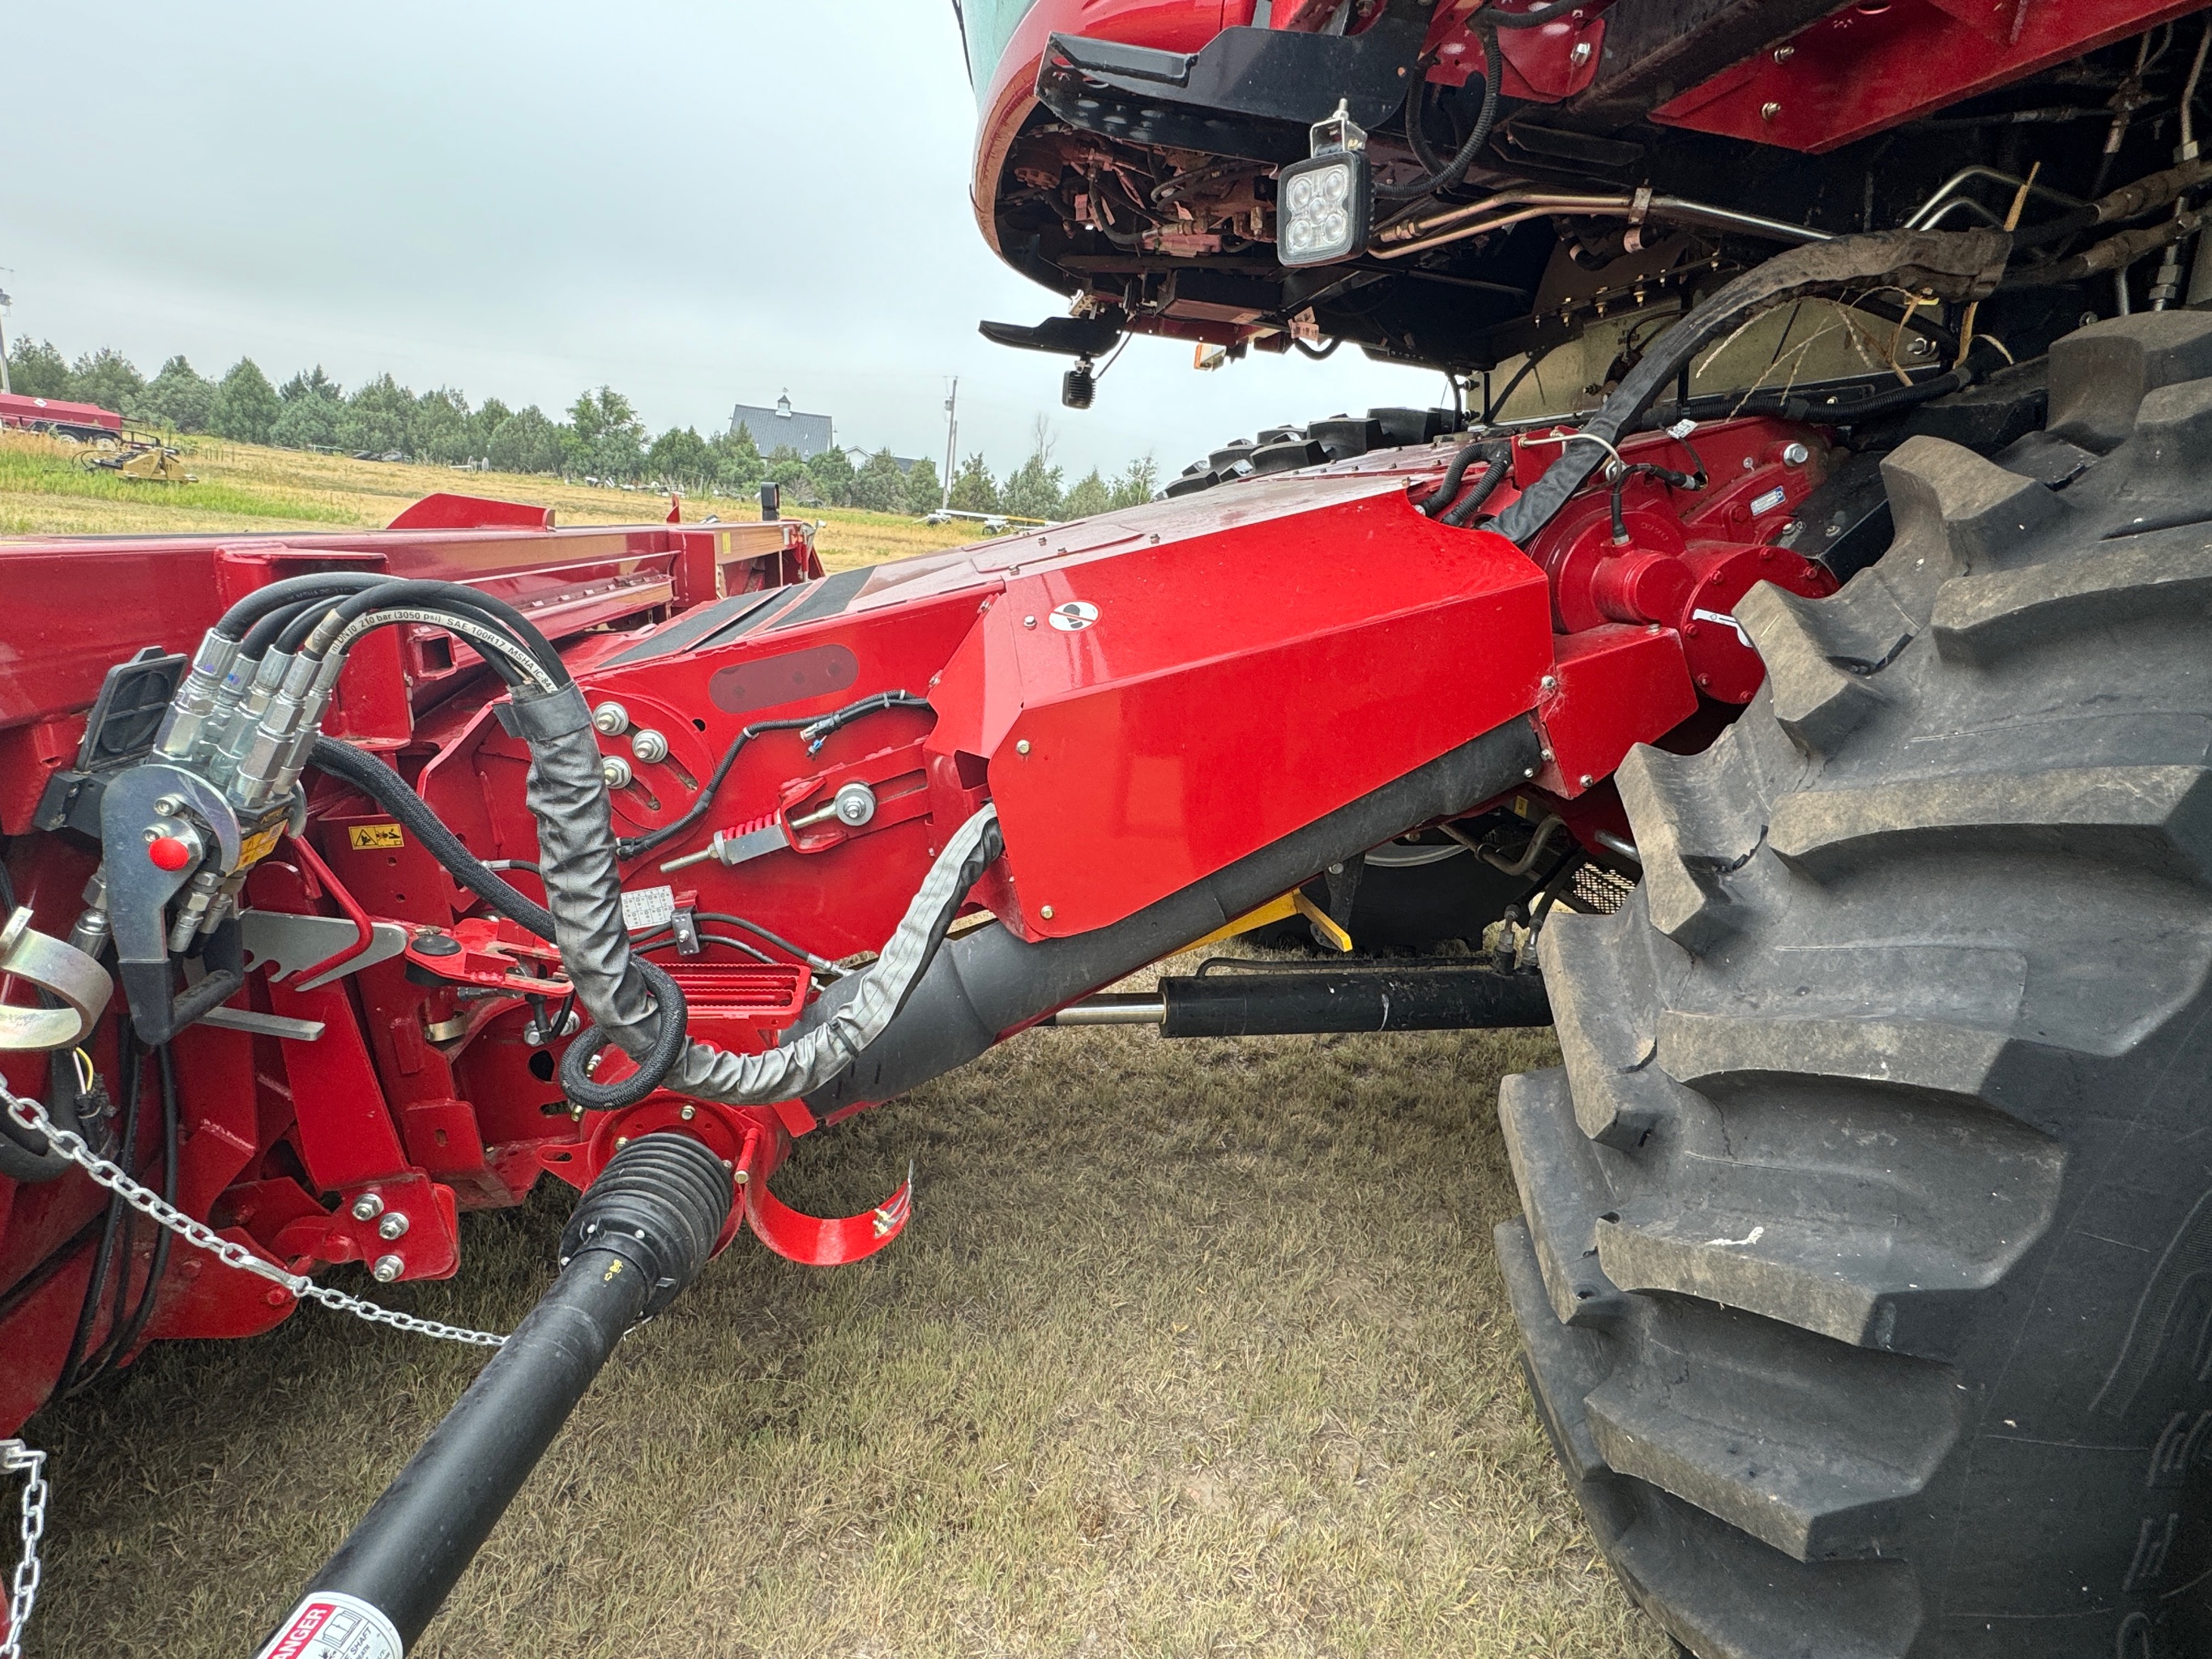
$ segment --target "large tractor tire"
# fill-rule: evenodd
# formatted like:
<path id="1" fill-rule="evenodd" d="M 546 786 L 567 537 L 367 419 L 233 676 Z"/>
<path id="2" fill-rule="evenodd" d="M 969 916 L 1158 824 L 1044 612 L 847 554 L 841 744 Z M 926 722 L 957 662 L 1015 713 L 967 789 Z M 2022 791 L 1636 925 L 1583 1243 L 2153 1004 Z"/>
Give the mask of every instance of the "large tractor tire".
<path id="1" fill-rule="evenodd" d="M 1824 601 L 1755 589 L 1737 612 L 1767 661 L 1769 685 L 1721 742 L 1693 759 L 1639 750 L 1620 776 L 1646 875 L 1614 916 L 1554 915 L 1540 946 L 1565 1066 L 1507 1081 L 1501 1115 L 1526 1215 L 1498 1233 L 1537 1407 L 1601 1543 L 1639 1603 L 1698 1659 L 2140 1659 L 2212 1653 L 2212 315 L 2168 311 L 2087 327 L 2051 351 L 2050 426 L 1990 460 L 1932 437 L 1910 440 L 1884 463 L 1896 532 L 1887 556 Z"/>

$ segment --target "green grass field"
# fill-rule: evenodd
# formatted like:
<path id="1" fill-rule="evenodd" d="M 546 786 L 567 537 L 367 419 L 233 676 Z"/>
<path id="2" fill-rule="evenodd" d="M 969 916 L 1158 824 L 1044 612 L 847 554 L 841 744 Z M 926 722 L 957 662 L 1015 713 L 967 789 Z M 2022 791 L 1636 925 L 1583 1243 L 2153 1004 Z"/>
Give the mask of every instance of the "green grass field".
<path id="1" fill-rule="evenodd" d="M 674 1659 L 995 1659 L 999 1656 L 1402 1656 L 1404 1659 L 1658 1659 L 1669 1650 L 1597 1560 L 1523 1393 L 1490 1231 L 1518 1210 L 1493 1114 L 1501 1075 L 1557 1061 L 1548 1032 L 1167 1042 L 1144 1031 L 1032 1031 L 963 1072 L 802 1142 L 776 1186 L 787 1200 L 829 1213 L 865 1208 L 917 1164 L 917 1216 L 891 1249 L 845 1270 L 799 1268 L 742 1239 L 670 1313 L 629 1337 L 417 1652 Z M 27 1650 L 40 1659 L 228 1659 L 247 1653 L 474 1374 L 482 1352 L 410 1338 L 310 1307 L 263 1339 L 158 1348 L 128 1375 L 39 1414 L 26 1433 L 54 1453 L 46 1583 Z M 0 441 L 0 526 L 15 532 L 375 524 L 452 473 L 240 449 L 191 458 L 204 482 L 161 496 L 70 477 Z M 441 1320 L 507 1327 L 549 1283 L 566 1198 L 544 1188 L 523 1209 L 467 1217 L 457 1280 L 380 1290 L 351 1268 L 333 1281 Z M 822 545 L 839 565 L 927 549 L 944 538 L 909 521 L 830 514 Z M 657 516 L 653 498 L 477 477 L 462 488 L 556 502 L 566 523 Z"/>

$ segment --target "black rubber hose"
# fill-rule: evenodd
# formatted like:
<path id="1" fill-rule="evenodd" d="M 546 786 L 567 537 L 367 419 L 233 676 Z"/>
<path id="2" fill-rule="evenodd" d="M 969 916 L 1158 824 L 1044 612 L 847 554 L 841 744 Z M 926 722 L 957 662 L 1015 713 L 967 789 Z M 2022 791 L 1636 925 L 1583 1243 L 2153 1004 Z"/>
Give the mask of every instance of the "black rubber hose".
<path id="1" fill-rule="evenodd" d="M 1511 453 L 1509 445 L 1496 445 L 1483 475 L 1466 496 L 1442 515 L 1441 522 L 1455 527 L 1465 527 L 1510 475 Z"/>
<path id="2" fill-rule="evenodd" d="M 326 735 L 317 738 L 311 757 L 313 765 L 361 790 L 416 836 L 433 857 L 461 884 L 499 913 L 550 942 L 556 938 L 552 912 L 513 887 L 476 857 L 396 772 L 376 757 Z"/>
<path id="3" fill-rule="evenodd" d="M 557 689 L 573 683 L 563 660 L 538 629 L 519 610 L 504 601 L 461 584 L 425 580 L 396 580 L 352 594 L 331 608 L 340 626 L 380 607 L 402 605 L 436 608 L 441 604 L 452 605 L 472 616 L 481 611 L 513 635 L 548 672 Z"/>
<path id="4" fill-rule="evenodd" d="M 246 630 L 240 643 L 240 657 L 260 657 L 278 640 L 288 624 L 305 609 L 313 609 L 330 599 L 341 599 L 369 587 L 386 584 L 394 579 L 379 574 L 358 574 L 293 579 L 307 586 L 289 602 L 268 607 Z"/>
<path id="5" fill-rule="evenodd" d="M 269 618 L 256 626 L 254 635 L 259 635 L 274 620 L 283 624 L 274 641 L 281 651 L 296 653 L 331 608 L 312 604 L 293 608 L 281 618 Z M 452 616 L 458 621 L 471 621 L 505 638 L 514 639 L 514 630 L 490 610 L 453 596 L 415 605 L 410 608 Z M 530 684 L 523 672 L 507 658 L 463 635 L 463 638 L 511 688 Z M 252 635 L 240 653 L 244 656 L 252 643 Z M 381 595 L 373 611 L 387 602 Z M 541 660 L 532 650 L 532 661 Z M 388 602 L 406 605 L 404 599 Z M 518 639 L 518 647 L 527 643 Z"/>
<path id="6" fill-rule="evenodd" d="M 1485 437 L 1464 446 L 1454 454 L 1436 490 L 1418 504 L 1419 512 L 1432 518 L 1438 516 L 1455 500 L 1463 483 L 1466 472 L 1474 462 L 1495 447 L 1496 440 Z"/>
<path id="7" fill-rule="evenodd" d="M 1487 12 L 1476 15 L 1473 27 L 1485 50 L 1485 92 L 1483 104 L 1468 137 L 1443 167 L 1421 178 L 1401 185 L 1378 182 L 1374 188 L 1377 198 L 1392 201 L 1413 201 L 1456 184 L 1490 137 L 1498 108 L 1501 74 L 1496 27 L 1487 21 Z M 1419 128 L 1421 98 L 1419 88 L 1407 101 L 1407 124 L 1410 133 Z"/>
<path id="8" fill-rule="evenodd" d="M 594 1080 L 588 1063 L 612 1041 L 598 1025 L 587 1025 L 572 1040 L 561 1061 L 559 1078 L 568 1099 L 588 1110 L 614 1110 L 635 1105 L 651 1094 L 684 1052 L 687 1038 L 687 1004 L 680 988 L 665 970 L 641 954 L 631 957 L 650 986 L 659 1016 L 652 1046 L 637 1060 L 635 1072 L 615 1083 L 604 1085 Z"/>
<path id="9" fill-rule="evenodd" d="M 379 575 L 314 574 L 283 579 L 252 591 L 234 604 L 216 623 L 214 631 L 226 639 L 241 640 L 254 623 L 272 611 L 285 608 L 295 602 L 343 594 L 392 579 Z"/>

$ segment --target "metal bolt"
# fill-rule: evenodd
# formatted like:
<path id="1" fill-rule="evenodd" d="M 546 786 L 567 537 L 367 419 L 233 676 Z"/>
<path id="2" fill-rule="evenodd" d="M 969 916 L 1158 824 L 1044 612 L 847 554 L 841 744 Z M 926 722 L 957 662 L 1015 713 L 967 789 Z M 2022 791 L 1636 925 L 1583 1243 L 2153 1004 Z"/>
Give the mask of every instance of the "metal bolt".
<path id="1" fill-rule="evenodd" d="M 1798 467 L 1806 465 L 1811 457 L 1808 447 L 1800 441 L 1792 441 L 1784 448 L 1781 458 L 1785 465 L 1793 467 Z"/>
<path id="2" fill-rule="evenodd" d="M 1778 64 L 1788 62 L 1795 55 L 1796 48 L 1790 46 L 1783 46 L 1775 49 L 1772 60 Z"/>
<path id="3" fill-rule="evenodd" d="M 630 720 L 626 708 L 618 702 L 608 701 L 595 706 L 592 714 L 592 723 L 595 730 L 605 736 L 618 736 L 629 729 Z"/>
<path id="4" fill-rule="evenodd" d="M 1556 676 L 1547 674 L 1542 677 L 1540 682 L 1540 686 L 1542 690 L 1548 691 L 1557 690 L 1558 682 Z"/>
<path id="5" fill-rule="evenodd" d="M 164 817 L 173 817 L 181 811 L 185 804 L 180 796 L 171 794 L 161 797 L 155 802 L 154 810 L 157 815 Z"/>
<path id="6" fill-rule="evenodd" d="M 618 1151 L 629 1145 L 629 1138 L 625 1136 L 618 1136 L 615 1144 Z"/>
<path id="7" fill-rule="evenodd" d="M 838 820 L 850 829 L 861 827 L 872 820 L 877 809 L 877 799 L 873 791 L 865 782 L 853 781 L 842 786 L 833 797 L 832 808 Z"/>
<path id="8" fill-rule="evenodd" d="M 1048 921 L 1054 919 L 1054 910 L 1053 906 L 1049 904 L 1045 904 L 1040 907 L 1040 915 L 1042 919 Z"/>
<path id="9" fill-rule="evenodd" d="M 1034 615 L 1024 617 L 1023 624 L 1025 629 L 1034 629 L 1036 625 L 1036 619 Z"/>
<path id="10" fill-rule="evenodd" d="M 683 1121 L 689 1121 L 695 1118 L 696 1111 L 696 1106 L 687 1103 L 681 1109 L 680 1115 Z"/>
<path id="11" fill-rule="evenodd" d="M 1592 787 L 1595 781 L 1592 774 L 1582 774 L 1579 780 L 1580 786 L 1584 788 Z"/>
<path id="12" fill-rule="evenodd" d="M 1030 752 L 1030 742 L 1025 738 L 1018 740 L 1016 746 L 1016 753 L 1025 756 Z"/>
<path id="13" fill-rule="evenodd" d="M 398 1279 L 404 1268 L 404 1258 L 396 1254 L 387 1254 L 378 1258 L 372 1267 L 373 1275 L 379 1283 L 390 1283 Z"/>
<path id="14" fill-rule="evenodd" d="M 602 775 L 607 787 L 611 790 L 625 788 L 632 782 L 634 774 L 629 763 L 619 757 L 603 757 Z"/>
<path id="15" fill-rule="evenodd" d="M 669 747 L 665 736 L 656 729 L 642 728 L 633 733 L 630 738 L 631 753 L 638 762 L 649 764 L 659 763 L 668 757 Z"/>
<path id="16" fill-rule="evenodd" d="M 356 1219 L 365 1222 L 374 1220 L 383 1212 L 385 1206 L 380 1195 L 373 1192 L 366 1192 L 356 1197 L 350 1206 L 350 1212 Z"/>
<path id="17" fill-rule="evenodd" d="M 410 1218 L 404 1213 L 393 1212 L 384 1216 L 378 1226 L 379 1236 L 387 1241 L 394 1241 L 404 1236 L 410 1228 Z"/>
<path id="18" fill-rule="evenodd" d="M 1782 106 L 1778 102 L 1770 101 L 1763 105 L 1760 112 L 1762 120 L 1768 123 L 1773 122 L 1781 112 Z"/>
<path id="19" fill-rule="evenodd" d="M 1589 62 L 1594 52 L 1589 42 L 1583 41 L 1577 44 L 1570 53 L 1571 62 L 1574 67 L 1579 68 Z"/>

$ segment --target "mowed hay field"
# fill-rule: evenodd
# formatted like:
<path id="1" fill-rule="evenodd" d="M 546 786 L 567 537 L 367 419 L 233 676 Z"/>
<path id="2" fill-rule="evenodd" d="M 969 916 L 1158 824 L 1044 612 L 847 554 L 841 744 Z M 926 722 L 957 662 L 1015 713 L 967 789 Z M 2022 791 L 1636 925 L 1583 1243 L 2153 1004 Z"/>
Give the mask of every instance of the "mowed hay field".
<path id="1" fill-rule="evenodd" d="M 1518 1211 L 1493 1112 L 1500 1076 L 1558 1060 L 1548 1031 L 1168 1042 L 1145 1030 L 1032 1031 L 963 1072 L 799 1143 L 777 1192 L 819 1213 L 863 1210 L 917 1169 L 916 1218 L 883 1255 L 843 1270 L 800 1268 L 742 1238 L 669 1313 L 629 1336 L 417 1650 L 422 1656 L 556 1655 L 611 1659 L 1277 1655 L 1661 1659 L 1669 1650 L 1597 1560 L 1523 1392 L 1490 1229 Z M 25 1432 L 54 1454 L 46 1587 L 27 1650 L 40 1659 L 231 1659 L 252 1647 L 475 1374 L 482 1352 L 408 1337 L 311 1307 L 259 1340 L 159 1347 L 129 1374 L 40 1413 Z M 657 518 L 653 497 L 243 449 L 191 461 L 205 483 L 264 505 L 220 519 L 240 530 L 381 523 L 426 487 L 554 501 L 567 523 Z M 376 1287 L 356 1267 L 331 1281 L 433 1318 L 507 1328 L 550 1283 L 567 1193 L 548 1183 L 521 1209 L 467 1218 L 462 1274 L 448 1284 Z M 12 530 L 216 527 L 186 495 L 41 494 L 0 441 L 0 520 Z M 819 513 L 830 558 L 846 565 L 942 543 L 912 521 Z"/>

